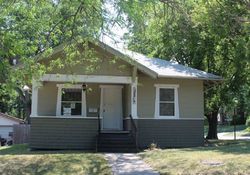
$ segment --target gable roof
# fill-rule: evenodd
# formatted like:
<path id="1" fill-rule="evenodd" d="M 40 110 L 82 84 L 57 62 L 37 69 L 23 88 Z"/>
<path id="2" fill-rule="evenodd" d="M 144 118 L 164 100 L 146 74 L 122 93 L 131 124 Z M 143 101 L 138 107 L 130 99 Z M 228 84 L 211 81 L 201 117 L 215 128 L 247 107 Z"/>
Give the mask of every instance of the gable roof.
<path id="1" fill-rule="evenodd" d="M 207 80 L 216 81 L 220 81 L 224 79 L 220 76 L 215 75 L 210 73 L 179 64 L 161 59 L 157 58 L 150 58 L 142 54 L 135 52 L 122 48 L 99 41 L 95 42 L 91 42 L 89 43 L 96 44 L 103 49 L 107 51 L 121 59 L 122 59 L 130 64 L 135 66 L 142 72 L 143 72 L 153 78 L 174 78 Z M 54 50 L 53 54 L 54 54 L 64 49 L 64 46 L 68 43 L 64 43 L 54 48 Z M 38 59 L 39 61 L 39 57 L 38 55 Z"/>
<path id="2" fill-rule="evenodd" d="M 19 123 L 23 123 L 24 121 L 21 119 L 11 116 L 7 114 L 1 113 L 0 111 L 0 117 L 1 117 L 14 121 Z"/>
<path id="3" fill-rule="evenodd" d="M 124 59 L 131 64 L 137 66 L 138 69 L 143 72 L 154 78 L 177 78 L 196 79 L 207 80 L 211 80 L 215 81 L 222 80 L 222 77 L 196 69 L 169 61 L 157 58 L 150 58 L 142 54 L 135 52 L 122 48 L 115 47 L 102 42 L 99 42 L 99 46 L 115 55 Z"/>

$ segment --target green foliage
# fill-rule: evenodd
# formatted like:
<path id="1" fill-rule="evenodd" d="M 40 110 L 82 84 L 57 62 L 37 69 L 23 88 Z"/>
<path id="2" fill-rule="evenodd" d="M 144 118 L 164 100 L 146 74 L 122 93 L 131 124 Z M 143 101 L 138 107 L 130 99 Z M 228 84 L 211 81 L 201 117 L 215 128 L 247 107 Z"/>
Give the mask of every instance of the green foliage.
<path id="1" fill-rule="evenodd" d="M 215 0 L 209 1 L 194 1 L 190 0 L 162 1 L 149 0 L 145 1 L 107 1 L 95 0 L 73 1 L 69 0 L 59 1 L 46 0 L 40 1 L 13 0 L 0 2 L 0 83 L 5 85 L 0 88 L 0 93 L 5 94 L 3 88 L 9 88 L 22 87 L 26 84 L 31 85 L 32 76 L 36 78 L 53 69 L 60 69 L 69 68 L 67 74 L 74 74 L 73 67 L 83 62 L 91 63 L 86 68 L 86 72 L 91 72 L 99 68 L 100 62 L 94 50 L 90 49 L 88 41 L 94 41 L 106 32 L 110 32 L 110 26 L 116 23 L 120 25 L 127 23 L 129 32 L 125 37 L 129 42 L 130 49 L 152 56 L 176 62 L 223 76 L 224 80 L 219 86 L 206 87 L 205 114 L 218 110 L 220 107 L 235 108 L 250 113 L 250 50 L 250 22 L 249 4 L 245 1 Z M 42 58 L 50 58 L 53 51 L 59 50 L 63 46 L 64 54 L 58 54 L 54 60 L 48 59 L 46 66 L 40 62 Z M 104 3 L 108 3 L 117 10 L 117 16 L 108 16 L 108 9 L 104 8 Z M 12 65 L 15 59 L 19 66 Z"/>
<path id="2" fill-rule="evenodd" d="M 12 89 L 7 87 L 6 86 L 5 84 L 1 84 L 0 87 L 0 112 L 4 112 L 2 113 L 8 112 L 15 115 L 17 111 L 13 110 L 16 108 L 18 108 L 18 105 L 20 105 L 18 98 L 18 94 Z"/>
<path id="3" fill-rule="evenodd" d="M 130 32 L 126 37 L 129 41 L 129 45 L 130 49 L 152 56 L 168 60 L 175 61 L 181 64 L 189 66 L 222 76 L 225 80 L 215 87 L 207 86 L 205 92 L 205 112 L 208 117 L 210 112 L 215 111 L 222 107 L 227 107 L 227 109 L 238 107 L 242 111 L 250 112 L 249 107 L 250 81 L 249 77 L 250 71 L 250 27 L 249 22 L 250 16 L 248 3 L 241 1 L 230 1 L 226 0 L 220 1 L 181 1 L 163 1 L 155 3 L 151 1 L 147 1 L 143 2 L 139 1 L 122 1 L 122 6 L 130 21 Z"/>
<path id="4" fill-rule="evenodd" d="M 238 115 L 234 115 L 232 118 L 232 122 L 231 120 L 230 125 L 242 125 L 246 124 L 246 118 L 244 118 Z"/>
<path id="5" fill-rule="evenodd" d="M 67 46 L 67 60 L 66 60 L 60 64 L 78 64 L 73 59 L 79 58 L 72 49 L 76 42 L 79 43 L 84 43 L 84 40 L 92 40 L 99 37 L 101 27 L 103 22 L 102 11 L 102 2 L 99 0 L 92 1 L 88 0 L 84 1 L 53 1 L 49 0 L 43 1 L 26 1 L 21 0 L 17 1 L 9 1 L 1 2 L 0 11 L 0 19 L 1 23 L 0 40 L 1 38 L 0 49 L 1 67 L 0 71 L 5 72 L 1 77 L 1 82 L 8 83 L 14 83 L 25 84 L 30 83 L 32 76 L 39 76 L 46 72 L 46 68 L 38 62 L 39 60 L 35 55 L 40 54 L 39 58 L 51 55 L 52 48 L 68 40 L 75 42 L 69 42 Z M 23 65 L 14 70 L 9 68 L 12 64 L 13 60 L 17 60 L 18 63 Z"/>
<path id="6" fill-rule="evenodd" d="M 148 147 L 149 150 L 154 150 L 158 148 L 157 144 L 155 143 L 151 143 Z"/>
<path id="7" fill-rule="evenodd" d="M 246 126 L 250 128 L 250 118 L 246 120 Z"/>
<path id="8" fill-rule="evenodd" d="M 62 69 L 66 67 L 72 68 L 74 66 L 85 61 L 92 63 L 88 68 L 86 65 L 86 70 L 90 72 L 98 68 L 97 64 L 98 60 L 93 50 L 89 49 L 88 41 L 93 41 L 101 35 L 101 31 L 105 31 L 105 24 L 108 20 L 107 13 L 103 8 L 105 1 L 97 0 L 71 1 L 72 0 L 56 1 L 52 0 L 34 1 L 17 0 L 17 1 L 9 0 L 11 1 L 0 1 L 0 81 L 1 85 L 0 92 L 1 104 L 6 107 L 1 107 L 1 111 L 10 112 L 14 110 L 13 105 L 18 104 L 18 98 L 11 93 L 6 96 L 6 91 L 11 90 L 20 89 L 25 85 L 31 86 L 32 78 L 38 78 L 46 72 L 55 69 Z M 59 55 L 55 61 L 47 61 L 47 64 L 43 64 L 42 58 L 50 58 L 56 47 L 63 43 L 66 43 L 62 46 L 64 51 L 63 55 Z M 73 74 L 72 69 L 67 69 L 69 74 Z M 79 50 L 84 50 L 84 56 Z M 17 65 L 13 64 L 17 61 Z"/>
<path id="9" fill-rule="evenodd" d="M 209 123 L 208 122 L 207 118 L 204 118 L 204 126 L 208 126 Z"/>

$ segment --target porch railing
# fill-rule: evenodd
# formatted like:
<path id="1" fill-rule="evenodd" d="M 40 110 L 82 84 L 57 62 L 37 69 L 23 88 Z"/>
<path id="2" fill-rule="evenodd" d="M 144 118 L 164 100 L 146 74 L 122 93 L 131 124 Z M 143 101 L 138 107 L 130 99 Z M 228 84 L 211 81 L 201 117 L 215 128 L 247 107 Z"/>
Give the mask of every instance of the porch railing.
<path id="1" fill-rule="evenodd" d="M 98 108 L 98 117 L 97 115 L 98 119 L 98 132 L 96 138 L 96 152 L 98 152 L 98 148 L 99 136 L 101 132 L 101 120 L 100 115 L 100 111 Z"/>
<path id="2" fill-rule="evenodd" d="M 137 127 L 135 121 L 132 116 L 133 115 L 129 115 L 130 121 L 130 126 L 131 124 L 130 130 L 135 142 L 136 149 L 138 152 L 138 134 Z"/>

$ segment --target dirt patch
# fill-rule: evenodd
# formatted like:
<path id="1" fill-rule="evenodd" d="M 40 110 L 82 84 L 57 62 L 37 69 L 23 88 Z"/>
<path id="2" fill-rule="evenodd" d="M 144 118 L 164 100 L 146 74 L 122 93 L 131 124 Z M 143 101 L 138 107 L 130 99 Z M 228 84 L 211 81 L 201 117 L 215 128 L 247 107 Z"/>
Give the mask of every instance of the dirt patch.
<path id="1" fill-rule="evenodd" d="M 220 166 L 224 165 L 224 163 L 219 161 L 209 160 L 204 160 L 200 162 L 202 163 L 202 164 L 210 166 Z"/>

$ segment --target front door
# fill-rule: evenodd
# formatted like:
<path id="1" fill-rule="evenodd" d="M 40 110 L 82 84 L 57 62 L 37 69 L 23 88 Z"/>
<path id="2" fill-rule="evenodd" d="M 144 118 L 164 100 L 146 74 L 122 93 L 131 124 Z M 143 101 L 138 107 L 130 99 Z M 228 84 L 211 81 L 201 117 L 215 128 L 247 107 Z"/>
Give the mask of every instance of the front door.
<path id="1" fill-rule="evenodd" d="M 102 87 L 101 85 L 101 115 L 103 118 L 102 126 L 103 130 L 121 130 L 122 128 L 122 86 L 107 85 L 103 85 Z"/>

